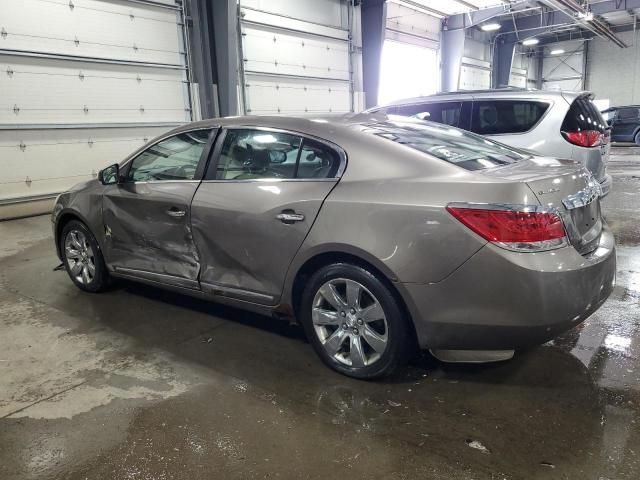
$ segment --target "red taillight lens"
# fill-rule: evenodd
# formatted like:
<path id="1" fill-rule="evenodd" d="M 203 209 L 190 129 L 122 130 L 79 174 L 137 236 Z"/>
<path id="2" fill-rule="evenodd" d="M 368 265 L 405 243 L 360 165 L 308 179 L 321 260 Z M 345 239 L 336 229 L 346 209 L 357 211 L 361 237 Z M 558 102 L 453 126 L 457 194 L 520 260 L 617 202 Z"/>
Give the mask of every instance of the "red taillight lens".
<path id="1" fill-rule="evenodd" d="M 562 132 L 567 141 L 575 145 L 583 147 L 595 147 L 601 144 L 604 140 L 604 136 L 601 132 L 594 130 L 585 130 L 587 131 L 571 132 Z"/>
<path id="2" fill-rule="evenodd" d="M 512 210 L 456 207 L 451 205 L 446 208 L 453 216 L 470 229 L 490 242 L 497 243 L 508 248 L 521 251 L 531 251 L 557 248 L 566 244 L 566 235 L 563 222 L 558 214 L 551 212 L 541 212 L 521 210 Z"/>

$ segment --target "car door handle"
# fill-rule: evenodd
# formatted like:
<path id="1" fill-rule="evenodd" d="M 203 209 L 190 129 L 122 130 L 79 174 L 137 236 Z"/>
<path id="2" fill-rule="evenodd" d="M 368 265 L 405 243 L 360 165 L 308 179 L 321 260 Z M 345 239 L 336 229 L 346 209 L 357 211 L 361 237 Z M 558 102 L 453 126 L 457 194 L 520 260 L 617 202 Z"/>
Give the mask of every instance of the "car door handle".
<path id="1" fill-rule="evenodd" d="M 305 217 L 303 214 L 299 214 L 292 211 L 284 211 L 276 216 L 276 220 L 277 219 L 286 224 L 292 224 L 292 223 L 304 221 Z"/>
<path id="2" fill-rule="evenodd" d="M 172 208 L 168 209 L 166 213 L 170 216 L 175 217 L 184 217 L 186 213 L 184 210 L 181 210 L 175 207 L 170 207 Z"/>

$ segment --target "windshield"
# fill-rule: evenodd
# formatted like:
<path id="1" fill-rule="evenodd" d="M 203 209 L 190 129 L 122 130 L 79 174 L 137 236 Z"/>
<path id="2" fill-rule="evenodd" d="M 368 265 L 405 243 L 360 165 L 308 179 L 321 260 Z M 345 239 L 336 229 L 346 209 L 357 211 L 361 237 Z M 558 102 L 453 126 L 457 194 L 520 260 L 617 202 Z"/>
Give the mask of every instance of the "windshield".
<path id="1" fill-rule="evenodd" d="M 469 170 L 480 170 L 514 163 L 530 156 L 524 153 L 477 135 L 459 129 L 414 118 L 390 115 L 385 120 L 368 123 L 363 131 L 406 146 Z"/>

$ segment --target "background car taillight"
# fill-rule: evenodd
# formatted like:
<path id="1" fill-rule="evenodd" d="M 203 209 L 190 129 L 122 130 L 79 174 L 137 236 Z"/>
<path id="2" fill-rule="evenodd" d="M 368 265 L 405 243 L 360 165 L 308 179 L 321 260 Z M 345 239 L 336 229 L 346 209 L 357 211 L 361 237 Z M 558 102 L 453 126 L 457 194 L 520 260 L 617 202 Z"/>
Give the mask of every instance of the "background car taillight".
<path id="1" fill-rule="evenodd" d="M 467 227 L 487 240 L 503 248 L 523 252 L 533 252 L 554 249 L 568 245 L 567 237 L 562 219 L 558 213 L 535 206 L 518 206 L 450 204 L 446 210 Z"/>
<path id="2" fill-rule="evenodd" d="M 604 134 L 596 130 L 584 130 L 586 131 L 568 132 L 563 131 L 562 133 L 566 140 L 575 145 L 583 147 L 594 147 L 598 146 L 604 142 Z"/>

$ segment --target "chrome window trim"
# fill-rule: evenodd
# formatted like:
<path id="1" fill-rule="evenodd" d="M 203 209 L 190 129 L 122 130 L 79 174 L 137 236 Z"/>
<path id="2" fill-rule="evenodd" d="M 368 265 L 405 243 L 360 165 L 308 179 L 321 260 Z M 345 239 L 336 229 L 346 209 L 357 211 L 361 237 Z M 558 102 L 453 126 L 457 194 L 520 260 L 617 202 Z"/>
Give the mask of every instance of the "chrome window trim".
<path id="1" fill-rule="evenodd" d="M 264 177 L 266 178 L 250 179 L 220 179 L 202 180 L 201 184 L 202 183 L 269 183 L 298 182 L 328 182 L 335 183 L 340 179 L 335 177 L 313 179 L 315 178 L 276 178 Z"/>
<path id="2" fill-rule="evenodd" d="M 340 160 L 340 165 L 337 172 L 333 177 L 323 178 L 323 180 L 340 179 L 346 169 L 348 158 L 345 150 L 337 144 L 322 138 L 309 134 L 293 130 L 261 126 L 257 125 L 244 124 L 242 125 L 234 125 L 222 126 L 221 128 L 226 131 L 233 130 L 254 130 L 287 134 L 300 137 L 303 139 L 303 144 L 305 138 L 319 142 L 338 153 Z M 310 180 L 317 181 L 322 179 L 289 179 L 292 180 Z M 229 180 L 221 180 L 225 182 Z"/>
<path id="3" fill-rule="evenodd" d="M 125 184 L 132 185 L 143 184 L 156 184 L 179 183 L 201 183 L 201 181 L 199 180 L 152 180 L 150 181 L 127 181 L 122 183 Z"/>

